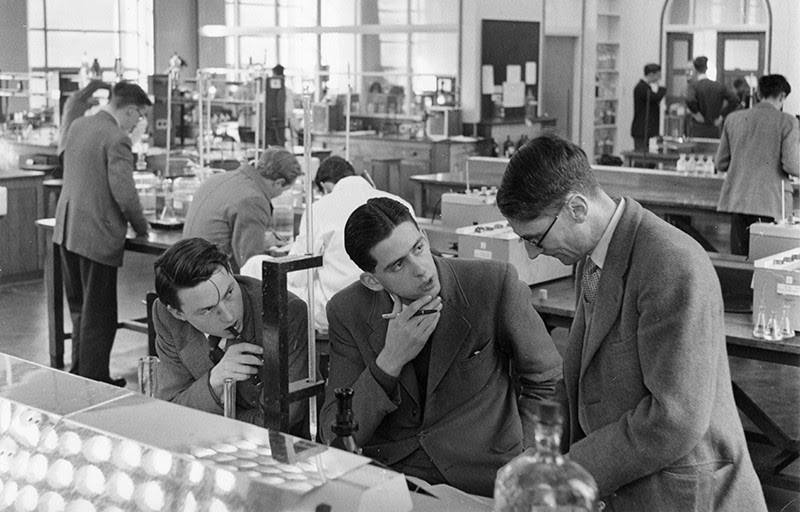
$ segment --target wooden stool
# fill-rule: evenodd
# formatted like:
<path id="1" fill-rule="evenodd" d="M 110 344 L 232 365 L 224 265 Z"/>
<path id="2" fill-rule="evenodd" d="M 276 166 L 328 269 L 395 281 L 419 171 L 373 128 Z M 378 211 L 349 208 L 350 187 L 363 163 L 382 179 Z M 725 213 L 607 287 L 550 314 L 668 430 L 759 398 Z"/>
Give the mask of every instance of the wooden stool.
<path id="1" fill-rule="evenodd" d="M 60 195 L 63 184 L 63 179 L 49 179 L 43 181 L 45 204 L 45 217 L 48 218 L 54 217 L 57 203 Z"/>
<path id="2" fill-rule="evenodd" d="M 392 193 L 397 195 L 401 195 L 400 178 L 400 173 L 401 159 L 395 158 L 373 158 L 371 165 L 371 174 L 377 189 Z"/>

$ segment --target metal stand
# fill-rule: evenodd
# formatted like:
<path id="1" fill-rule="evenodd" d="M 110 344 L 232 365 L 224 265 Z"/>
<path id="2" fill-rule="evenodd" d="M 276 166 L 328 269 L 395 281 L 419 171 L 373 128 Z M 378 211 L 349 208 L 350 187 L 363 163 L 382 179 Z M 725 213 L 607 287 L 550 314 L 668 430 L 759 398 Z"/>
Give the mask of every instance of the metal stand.
<path id="1" fill-rule="evenodd" d="M 262 265 L 262 306 L 263 324 L 265 339 L 278 339 L 278 345 L 265 345 L 263 377 L 266 427 L 287 432 L 290 426 L 289 407 L 291 403 L 316 397 L 324 391 L 325 382 L 316 380 L 316 368 L 310 364 L 308 379 L 289 383 L 289 325 L 288 308 L 287 273 L 322 266 L 322 256 L 297 256 L 274 261 L 264 261 Z M 309 308 L 308 315 L 313 315 L 313 309 Z"/>

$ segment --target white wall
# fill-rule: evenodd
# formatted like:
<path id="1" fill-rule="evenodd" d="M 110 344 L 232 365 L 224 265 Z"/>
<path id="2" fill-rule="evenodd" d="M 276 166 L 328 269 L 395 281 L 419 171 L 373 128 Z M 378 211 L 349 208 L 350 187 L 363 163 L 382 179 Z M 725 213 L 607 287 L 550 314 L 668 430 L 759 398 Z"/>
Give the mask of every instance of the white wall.
<path id="1" fill-rule="evenodd" d="M 461 94 L 462 118 L 464 123 L 474 123 L 480 121 L 481 23 L 482 19 L 517 21 L 542 21 L 544 13 L 544 0 L 464 0 L 462 10 L 462 83 Z"/>

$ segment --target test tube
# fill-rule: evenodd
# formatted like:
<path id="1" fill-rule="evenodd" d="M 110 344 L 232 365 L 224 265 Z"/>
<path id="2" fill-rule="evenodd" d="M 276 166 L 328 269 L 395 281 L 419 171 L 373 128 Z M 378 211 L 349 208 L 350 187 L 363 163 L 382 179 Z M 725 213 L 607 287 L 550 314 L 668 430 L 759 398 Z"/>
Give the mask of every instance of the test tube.
<path id="1" fill-rule="evenodd" d="M 138 362 L 138 378 L 139 392 L 149 397 L 154 397 L 156 378 L 156 368 L 159 361 L 157 357 L 153 356 L 146 356 L 140 358 Z"/>
<path id="2" fill-rule="evenodd" d="M 224 379 L 223 404 L 225 417 L 235 419 L 236 415 L 236 382 L 231 378 Z"/>

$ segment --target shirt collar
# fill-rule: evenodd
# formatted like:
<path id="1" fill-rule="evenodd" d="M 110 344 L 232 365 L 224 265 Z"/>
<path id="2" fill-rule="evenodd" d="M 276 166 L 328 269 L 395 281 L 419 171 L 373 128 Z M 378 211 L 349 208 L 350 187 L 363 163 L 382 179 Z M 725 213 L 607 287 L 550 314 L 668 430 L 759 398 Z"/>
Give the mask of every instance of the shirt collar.
<path id="1" fill-rule="evenodd" d="M 621 218 L 625 203 L 625 199 L 620 197 L 620 200 L 611 219 L 605 229 L 601 238 L 596 246 L 589 255 L 596 265 L 601 269 L 604 267 L 604 262 L 607 254 L 611 239 Z"/>

